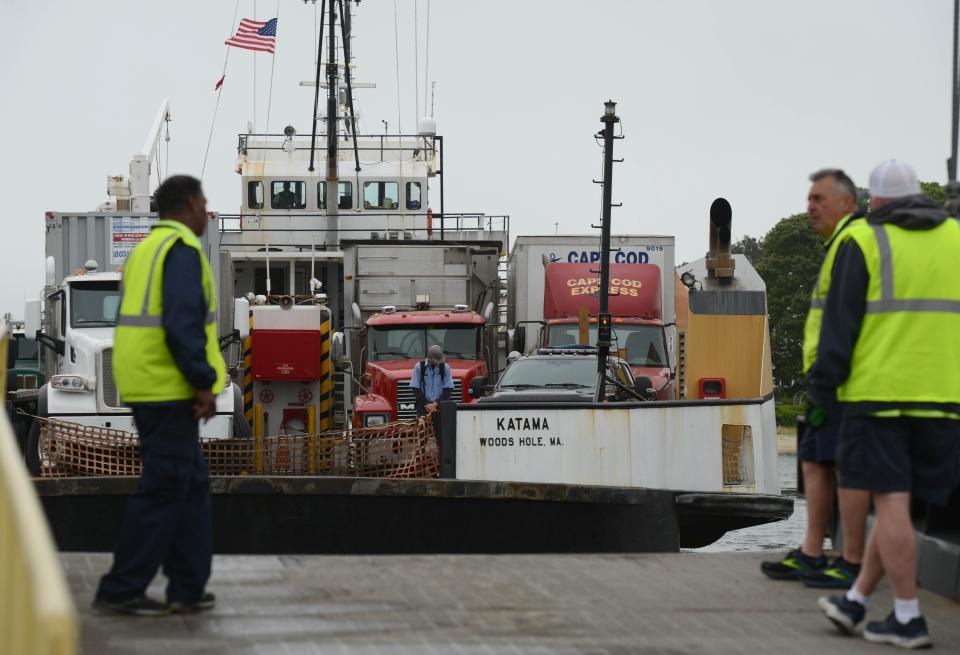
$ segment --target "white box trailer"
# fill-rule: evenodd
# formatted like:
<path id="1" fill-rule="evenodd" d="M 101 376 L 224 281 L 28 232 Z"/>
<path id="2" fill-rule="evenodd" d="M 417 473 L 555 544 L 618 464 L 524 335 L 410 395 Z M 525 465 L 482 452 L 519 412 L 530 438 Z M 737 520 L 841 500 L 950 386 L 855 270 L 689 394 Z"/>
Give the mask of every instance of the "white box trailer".
<path id="1" fill-rule="evenodd" d="M 544 274 L 543 259 L 552 262 L 596 263 L 599 272 L 600 252 L 600 235 L 559 235 L 555 236 L 518 236 L 511 251 L 507 268 L 508 310 L 508 325 L 513 327 L 522 321 L 543 321 Z M 674 352 L 676 311 L 675 304 L 675 238 L 671 236 L 639 235 L 612 235 L 611 241 L 610 263 L 647 263 L 657 265 L 661 270 L 663 323 L 669 326 L 666 331 L 671 363 L 676 360 Z"/>

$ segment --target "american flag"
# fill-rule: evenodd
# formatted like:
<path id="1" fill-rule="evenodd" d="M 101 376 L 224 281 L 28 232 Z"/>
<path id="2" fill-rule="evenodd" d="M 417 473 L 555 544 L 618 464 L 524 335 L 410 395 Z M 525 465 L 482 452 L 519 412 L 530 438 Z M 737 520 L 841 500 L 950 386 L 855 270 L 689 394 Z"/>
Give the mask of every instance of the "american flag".
<path id="1" fill-rule="evenodd" d="M 265 22 L 256 21 L 244 18 L 242 19 L 235 35 L 226 41 L 227 45 L 250 50 L 274 53 L 277 27 L 277 17 Z"/>

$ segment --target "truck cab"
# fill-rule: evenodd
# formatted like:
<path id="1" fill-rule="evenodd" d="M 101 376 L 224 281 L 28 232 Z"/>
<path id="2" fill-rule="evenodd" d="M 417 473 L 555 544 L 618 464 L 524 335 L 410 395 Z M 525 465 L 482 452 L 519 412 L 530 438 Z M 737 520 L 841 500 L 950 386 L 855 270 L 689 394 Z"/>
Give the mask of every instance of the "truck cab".
<path id="1" fill-rule="evenodd" d="M 416 417 L 415 398 L 409 383 L 416 364 L 424 359 L 430 345 L 441 345 L 446 356 L 446 364 L 450 367 L 454 383 L 452 400 L 465 403 L 474 399 L 469 393 L 470 382 L 476 377 L 486 377 L 490 368 L 484 330 L 486 322 L 482 316 L 463 305 L 457 305 L 453 310 L 402 310 L 388 306 L 366 320 L 361 337 L 363 369 L 360 394 L 353 399 L 353 421 L 355 427 L 368 427 Z"/>
<path id="2" fill-rule="evenodd" d="M 611 264 L 608 307 L 612 315 L 613 341 L 612 352 L 618 353 L 630 366 L 635 377 L 649 377 L 658 400 L 673 400 L 674 394 L 665 329 L 662 319 L 661 273 L 658 266 L 651 264 Z M 574 345 L 595 346 L 597 341 L 597 315 L 599 311 L 599 275 L 594 264 L 555 262 L 545 262 L 543 317 L 537 345 L 542 348 L 561 348 Z M 586 314 L 585 334 L 581 334 L 581 312 Z"/>
<path id="3" fill-rule="evenodd" d="M 39 390 L 38 415 L 86 425 L 136 432 L 131 409 L 122 404 L 113 376 L 113 340 L 120 302 L 121 272 L 100 272 L 95 261 L 90 260 L 73 275 L 64 278 L 54 292 L 47 295 L 44 308 L 40 299 L 27 301 L 25 331 L 27 338 L 36 340 L 50 355 L 41 354 L 42 361 L 48 362 L 47 381 Z M 229 383 L 217 399 L 217 416 L 201 425 L 201 436 L 226 437 L 232 434 L 235 389 Z M 27 447 L 27 461 L 34 474 L 39 471 L 39 424 L 31 426 Z"/>

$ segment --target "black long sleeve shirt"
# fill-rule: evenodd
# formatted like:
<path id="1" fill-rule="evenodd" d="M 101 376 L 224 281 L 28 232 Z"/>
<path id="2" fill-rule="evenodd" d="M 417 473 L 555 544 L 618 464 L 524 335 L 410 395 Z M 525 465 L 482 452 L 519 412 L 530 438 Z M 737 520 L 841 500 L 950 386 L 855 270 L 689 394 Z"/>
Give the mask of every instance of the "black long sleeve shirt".
<path id="1" fill-rule="evenodd" d="M 208 308 L 202 285 L 202 272 L 200 256 L 196 249 L 178 241 L 168 252 L 164 262 L 162 295 L 163 309 L 161 323 L 166 335 L 166 341 L 177 366 L 191 385 L 198 390 L 210 390 L 216 381 L 216 372 L 206 359 L 206 335 L 204 330 Z"/>

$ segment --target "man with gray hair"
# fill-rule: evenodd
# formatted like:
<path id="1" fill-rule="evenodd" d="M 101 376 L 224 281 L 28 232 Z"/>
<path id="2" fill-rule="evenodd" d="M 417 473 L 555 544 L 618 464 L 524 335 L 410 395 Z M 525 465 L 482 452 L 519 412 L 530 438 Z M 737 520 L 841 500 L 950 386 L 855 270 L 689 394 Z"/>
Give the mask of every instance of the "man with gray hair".
<path id="1" fill-rule="evenodd" d="M 780 560 L 762 562 L 762 571 L 769 577 L 782 580 L 800 580 L 808 586 L 823 588 L 848 588 L 859 573 L 863 553 L 866 516 L 869 508 L 869 494 L 858 490 L 844 490 L 840 495 L 840 503 L 844 510 L 844 552 L 831 563 L 824 554 L 823 545 L 834 504 L 836 448 L 841 415 L 835 396 L 825 397 L 827 419 L 816 425 L 807 423 L 798 443 L 797 455 L 802 468 L 807 506 L 807 527 L 803 543 Z M 805 321 L 803 345 L 803 372 L 808 374 L 815 360 L 821 325 L 824 301 L 830 288 L 834 261 L 844 230 L 864 221 L 857 208 L 857 189 L 850 177 L 840 169 L 822 169 L 809 176 L 812 184 L 808 194 L 808 214 L 812 229 L 824 238 L 825 256 L 812 291 L 809 311 Z"/>
<path id="2" fill-rule="evenodd" d="M 922 192 L 914 170 L 902 161 L 890 160 L 881 163 L 870 176 L 871 211 L 867 221 L 847 229 L 837 253 L 815 361 L 810 374 L 811 419 L 827 411 L 827 400 L 834 392 L 843 408 L 837 454 L 840 487 L 872 493 L 877 521 L 868 541 L 863 566 L 852 588 L 845 595 L 820 598 L 819 606 L 840 630 L 851 635 L 865 617 L 868 599 L 885 573 L 889 577 L 894 597 L 894 609 L 885 620 L 870 622 L 863 632 L 865 639 L 913 649 L 932 645 L 917 599 L 916 568 L 916 540 L 910 514 L 911 495 L 944 506 L 960 480 L 960 273 L 960 223 Z"/>
<path id="3" fill-rule="evenodd" d="M 431 415 L 436 436 L 439 441 L 439 401 L 450 399 L 454 386 L 451 369 L 445 362 L 445 356 L 441 345 L 434 344 L 428 348 L 427 357 L 415 366 L 409 385 L 415 396 L 415 405 L 417 416 Z"/>

